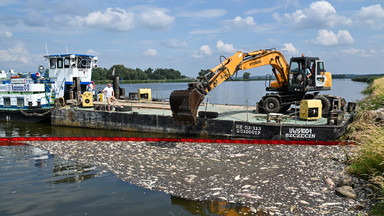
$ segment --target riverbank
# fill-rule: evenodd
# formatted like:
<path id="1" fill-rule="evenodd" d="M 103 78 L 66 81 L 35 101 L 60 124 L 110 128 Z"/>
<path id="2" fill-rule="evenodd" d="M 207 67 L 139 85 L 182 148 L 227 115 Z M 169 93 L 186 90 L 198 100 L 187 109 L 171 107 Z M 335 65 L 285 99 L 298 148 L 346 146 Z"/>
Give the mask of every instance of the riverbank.
<path id="1" fill-rule="evenodd" d="M 366 88 L 365 92 L 369 94 L 368 96 L 359 102 L 357 111 L 358 113 L 355 122 L 351 124 L 346 135 L 346 138 L 352 140 L 358 144 L 357 156 L 351 159 L 351 163 L 347 170 L 354 175 L 359 176 L 367 180 L 375 186 L 378 198 L 374 207 L 372 213 L 378 215 L 384 215 L 384 136 L 384 78 L 380 78 L 375 80 Z"/>
<path id="2" fill-rule="evenodd" d="M 167 80 L 123 80 L 122 79 L 121 84 L 135 84 L 154 83 L 184 83 L 195 82 L 198 80 L 196 79 L 171 79 Z M 266 81 L 266 78 L 252 78 L 248 79 L 229 79 L 224 82 L 230 82 L 235 81 L 233 82 L 240 81 Z M 103 85 L 113 82 L 110 80 L 95 80 L 94 83 L 98 85 Z M 352 78 L 339 78 L 336 77 L 332 79 L 350 79 Z M 357 80 L 356 81 L 359 81 L 361 80 Z M 354 80 L 352 79 L 353 82 Z"/>
<path id="3" fill-rule="evenodd" d="M 121 84 L 135 84 L 152 83 L 180 83 L 185 82 L 185 83 L 197 81 L 193 79 L 173 79 L 171 80 L 121 80 Z M 95 84 L 99 85 L 103 85 L 108 84 L 113 82 L 110 80 L 97 80 L 96 79 Z"/>
<path id="4" fill-rule="evenodd" d="M 168 80 L 123 80 L 122 79 L 121 84 L 134 84 L 153 83 L 184 83 L 195 82 L 198 80 L 196 79 L 172 79 Z M 225 81 L 227 82 L 236 81 L 265 81 L 265 79 L 229 79 Z M 111 83 L 113 81 L 109 80 L 96 80 L 94 83 L 99 85 Z M 187 86 L 186 87 L 187 89 Z"/>
<path id="5" fill-rule="evenodd" d="M 238 203 L 251 207 L 255 213 L 260 211 L 275 215 L 350 215 L 365 214 L 369 206 L 367 198 L 371 195 L 365 189 L 366 183 L 358 178 L 353 178 L 357 199 L 348 199 L 337 195 L 328 183 L 330 178 L 337 183 L 341 181 L 347 158 L 345 152 L 352 152 L 355 146 L 347 146 L 253 145 L 234 145 L 206 143 L 125 142 L 117 141 L 112 142 L 52 141 L 27 142 L 37 147 L 45 149 L 61 158 L 95 166 L 113 173 L 121 179 L 147 189 L 164 192 L 171 195 L 192 200 L 211 200 L 218 199 L 232 203 Z"/>

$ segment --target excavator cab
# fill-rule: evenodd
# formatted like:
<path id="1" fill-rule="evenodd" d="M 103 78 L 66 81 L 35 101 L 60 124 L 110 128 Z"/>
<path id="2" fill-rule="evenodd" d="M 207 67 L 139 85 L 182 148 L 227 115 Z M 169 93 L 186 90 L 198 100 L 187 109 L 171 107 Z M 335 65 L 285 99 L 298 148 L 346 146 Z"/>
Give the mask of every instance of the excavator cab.
<path id="1" fill-rule="evenodd" d="M 300 91 L 315 90 L 316 88 L 320 88 L 324 87 L 325 83 L 325 74 L 324 63 L 316 57 L 306 57 L 295 57 L 291 58 L 289 76 L 289 89 L 293 91 Z"/>

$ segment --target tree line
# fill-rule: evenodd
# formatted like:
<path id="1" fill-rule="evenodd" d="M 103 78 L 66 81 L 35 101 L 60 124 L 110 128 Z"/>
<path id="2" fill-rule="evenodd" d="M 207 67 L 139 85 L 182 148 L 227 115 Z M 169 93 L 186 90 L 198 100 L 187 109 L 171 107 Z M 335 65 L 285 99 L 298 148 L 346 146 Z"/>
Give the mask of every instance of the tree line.
<path id="1" fill-rule="evenodd" d="M 201 71 L 199 72 L 197 77 L 195 78 L 198 79 L 203 76 L 207 76 L 207 78 L 208 80 L 212 78 L 213 76 L 213 72 L 212 74 L 210 69 L 201 69 Z M 244 72 L 243 75 L 242 79 L 245 80 L 250 80 L 250 75 L 252 75 L 248 72 Z"/>
<path id="2" fill-rule="evenodd" d="M 110 69 L 104 68 L 99 68 L 93 69 L 92 75 L 92 79 L 96 81 L 99 80 L 112 80 L 114 76 L 118 76 L 124 80 L 167 80 L 184 79 L 188 78 L 180 73 L 180 71 L 172 69 L 164 68 L 157 68 L 155 69 L 149 68 L 143 71 L 139 68 L 134 69 L 130 68 L 127 68 L 123 65 L 113 65 Z M 112 74 L 114 70 L 114 75 Z"/>

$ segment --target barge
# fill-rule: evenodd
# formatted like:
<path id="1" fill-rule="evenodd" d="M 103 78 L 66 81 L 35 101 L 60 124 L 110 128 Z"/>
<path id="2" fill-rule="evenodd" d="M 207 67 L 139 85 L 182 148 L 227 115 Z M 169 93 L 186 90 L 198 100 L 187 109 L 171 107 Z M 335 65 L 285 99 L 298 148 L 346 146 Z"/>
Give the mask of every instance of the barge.
<path id="1" fill-rule="evenodd" d="M 202 115 L 198 116 L 196 120 L 196 125 L 180 125 L 175 123 L 168 102 L 138 101 L 121 100 L 119 104 L 125 107 L 129 107 L 129 111 L 106 111 L 100 107 L 107 106 L 105 102 L 93 102 L 98 111 L 94 107 L 88 108 L 70 106 L 53 109 L 52 114 L 51 124 L 58 126 L 80 127 L 110 130 L 119 130 L 148 133 L 171 134 L 192 137 L 190 136 L 221 138 L 268 139 L 302 140 L 315 141 L 326 141 L 335 140 L 345 133 L 347 127 L 353 120 L 353 111 L 349 112 L 339 112 L 333 117 L 326 118 L 322 117 L 315 121 L 300 119 L 299 114 L 294 109 L 284 114 L 256 114 L 252 111 L 257 107 L 251 106 L 209 104 L 201 104 L 198 109 L 200 113 L 207 113 L 211 111 L 217 112 L 217 117 L 213 118 Z"/>

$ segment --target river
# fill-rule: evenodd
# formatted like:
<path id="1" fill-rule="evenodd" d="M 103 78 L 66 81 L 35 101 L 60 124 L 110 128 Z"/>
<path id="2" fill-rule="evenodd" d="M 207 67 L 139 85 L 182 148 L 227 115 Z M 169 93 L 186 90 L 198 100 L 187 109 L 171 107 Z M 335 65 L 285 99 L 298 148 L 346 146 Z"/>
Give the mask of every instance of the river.
<path id="1" fill-rule="evenodd" d="M 210 103 L 221 104 L 228 104 L 245 105 L 247 100 L 249 104 L 253 104 L 259 101 L 264 94 L 268 93 L 265 89 L 265 81 L 235 81 L 231 82 L 224 82 L 210 92 L 206 97 Z M 340 96 L 345 98 L 349 102 L 354 102 L 363 98 L 364 96 L 361 92 L 367 85 L 366 83 L 358 82 L 354 82 L 349 79 L 334 79 L 333 82 L 332 90 L 323 92 L 320 93 Z M 125 88 L 126 94 L 127 96 L 129 92 L 137 92 L 139 88 L 150 88 L 152 92 L 152 98 L 168 99 L 172 91 L 176 90 L 187 89 L 187 83 L 149 83 L 147 84 L 123 84 L 121 88 Z M 101 91 L 104 86 L 99 84 L 95 89 Z"/>
<path id="2" fill-rule="evenodd" d="M 46 151 L 27 145 L 12 145 L 0 142 L 0 215 L 223 215 L 211 210 L 214 203 L 191 201 L 177 198 L 160 192 L 156 192 L 140 188 L 119 179 L 114 175 L 97 168 L 62 159 Z M 61 136 L 157 136 L 149 134 L 131 133 L 116 131 L 55 127 L 48 125 L 0 122 L 0 137 Z M 234 82 L 224 82 L 210 93 L 207 97 L 210 103 L 233 104 L 252 104 L 257 102 L 265 92 L 264 81 L 238 81 Z M 326 93 L 344 97 L 348 101 L 355 101 L 364 98 L 360 92 L 368 85 L 350 80 L 333 80 L 333 90 Z M 153 97 L 166 100 L 174 89 L 187 89 L 187 83 L 167 83 L 155 84 L 131 84 L 122 86 L 127 92 L 137 92 L 138 88 L 151 88 Z M 226 204 L 226 208 L 235 210 L 241 208 L 235 204 Z M 96 86 L 100 90 L 104 86 Z"/>

